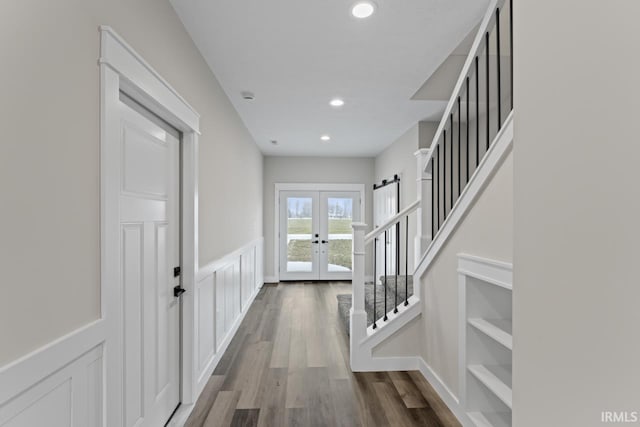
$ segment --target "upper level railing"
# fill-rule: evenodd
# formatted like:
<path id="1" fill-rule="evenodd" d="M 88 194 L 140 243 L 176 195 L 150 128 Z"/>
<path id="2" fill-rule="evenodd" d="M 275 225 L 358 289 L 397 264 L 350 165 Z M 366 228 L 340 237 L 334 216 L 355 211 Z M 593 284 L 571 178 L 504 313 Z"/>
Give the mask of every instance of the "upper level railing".
<path id="1" fill-rule="evenodd" d="M 513 108 L 513 41 L 512 0 L 493 0 L 484 18 L 455 88 L 433 140 L 430 152 L 426 159 L 425 170 L 432 175 L 431 186 L 431 236 L 434 238 L 451 212 L 460 196 Z"/>

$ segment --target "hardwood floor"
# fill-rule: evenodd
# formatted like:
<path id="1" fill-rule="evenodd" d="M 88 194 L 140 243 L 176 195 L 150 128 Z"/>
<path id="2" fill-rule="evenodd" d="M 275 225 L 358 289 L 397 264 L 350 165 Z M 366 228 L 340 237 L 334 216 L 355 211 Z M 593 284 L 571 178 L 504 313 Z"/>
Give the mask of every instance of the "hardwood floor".
<path id="1" fill-rule="evenodd" d="M 349 368 L 348 341 L 338 317 L 336 295 L 350 292 L 350 283 L 282 283 L 275 285 L 265 285 L 250 308 L 236 335 L 215 370 L 186 424 L 187 427 L 250 426 L 278 427 L 283 426 L 429 426 L 460 426 L 456 419 L 419 372 L 396 372 L 352 373 Z"/>

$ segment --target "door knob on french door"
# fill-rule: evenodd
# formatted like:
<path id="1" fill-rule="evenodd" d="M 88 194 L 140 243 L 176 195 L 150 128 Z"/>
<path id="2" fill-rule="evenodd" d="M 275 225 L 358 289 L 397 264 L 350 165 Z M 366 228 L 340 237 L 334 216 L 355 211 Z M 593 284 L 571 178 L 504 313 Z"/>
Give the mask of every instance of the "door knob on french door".
<path id="1" fill-rule="evenodd" d="M 321 243 L 326 244 L 330 242 L 327 240 L 322 240 Z"/>
<path id="2" fill-rule="evenodd" d="M 317 240 L 310 242 L 313 244 L 317 244 L 320 242 Z"/>
<path id="3" fill-rule="evenodd" d="M 179 297 L 184 293 L 187 291 L 179 285 L 174 287 L 174 297 Z"/>

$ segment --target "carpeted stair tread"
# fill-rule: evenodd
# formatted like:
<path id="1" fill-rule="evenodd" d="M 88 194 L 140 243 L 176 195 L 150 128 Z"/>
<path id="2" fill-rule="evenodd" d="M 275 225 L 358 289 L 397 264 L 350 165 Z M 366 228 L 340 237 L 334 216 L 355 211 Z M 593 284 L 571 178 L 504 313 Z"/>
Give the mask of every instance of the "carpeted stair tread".
<path id="1" fill-rule="evenodd" d="M 350 318 L 349 313 L 352 302 L 352 298 L 351 294 L 337 295 L 339 315 L 345 326 L 347 335 L 351 332 L 349 326 Z M 374 288 L 373 283 L 369 282 L 365 284 L 365 309 L 367 313 L 367 326 L 373 324 L 374 320 Z M 384 303 L 385 299 L 384 290 L 385 288 L 383 284 L 378 284 L 376 287 L 376 320 L 384 317 Z M 393 310 L 396 301 L 394 292 L 395 290 L 395 276 L 387 278 L 387 311 Z M 398 292 L 397 301 L 398 305 L 404 304 L 405 298 L 405 276 L 398 276 Z M 410 275 L 407 288 L 409 298 L 413 293 L 413 281 Z M 382 283 L 385 283 L 381 277 Z"/>

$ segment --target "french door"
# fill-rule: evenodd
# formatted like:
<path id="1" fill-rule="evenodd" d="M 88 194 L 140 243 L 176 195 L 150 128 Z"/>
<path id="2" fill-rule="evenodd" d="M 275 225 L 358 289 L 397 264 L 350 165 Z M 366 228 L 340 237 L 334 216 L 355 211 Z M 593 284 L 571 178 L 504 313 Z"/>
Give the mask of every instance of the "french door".
<path id="1" fill-rule="evenodd" d="M 359 222 L 361 211 L 360 193 L 348 191 L 280 191 L 279 212 L 280 235 L 279 240 L 280 280 L 350 280 L 352 276 L 352 222 Z"/>

